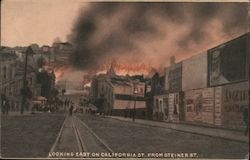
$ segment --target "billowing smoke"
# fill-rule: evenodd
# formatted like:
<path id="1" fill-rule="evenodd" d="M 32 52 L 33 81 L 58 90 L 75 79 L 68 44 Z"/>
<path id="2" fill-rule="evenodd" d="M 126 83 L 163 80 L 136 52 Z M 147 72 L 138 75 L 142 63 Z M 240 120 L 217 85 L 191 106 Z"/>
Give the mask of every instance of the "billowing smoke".
<path id="1" fill-rule="evenodd" d="M 156 67 L 165 66 L 168 64 L 170 56 L 175 55 L 178 61 L 199 53 L 235 37 L 247 32 L 247 23 L 248 7 L 247 3 L 156 3 L 127 3 L 109 2 L 107 3 L 90 3 L 87 9 L 82 10 L 76 22 L 69 39 L 73 44 L 75 48 L 74 54 L 71 55 L 71 63 L 77 67 L 86 69 L 99 67 L 115 58 L 119 63 L 133 64 L 141 63 Z"/>

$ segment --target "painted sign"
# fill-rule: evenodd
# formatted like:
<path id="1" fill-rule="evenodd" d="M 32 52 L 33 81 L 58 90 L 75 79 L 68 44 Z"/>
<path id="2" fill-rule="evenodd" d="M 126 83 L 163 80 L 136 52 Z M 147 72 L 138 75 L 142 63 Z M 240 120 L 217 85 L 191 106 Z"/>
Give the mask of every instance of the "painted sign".
<path id="1" fill-rule="evenodd" d="M 202 122 L 212 124 L 214 123 L 214 88 L 207 88 L 202 90 L 202 113 L 201 111 L 202 118 Z"/>
<path id="2" fill-rule="evenodd" d="M 222 87 L 220 86 L 221 87 L 216 87 L 215 90 L 214 95 L 215 93 L 214 104 L 215 104 L 214 107 L 214 124 L 218 126 L 222 125 Z"/>
<path id="3" fill-rule="evenodd" d="M 168 112 L 169 116 L 169 120 L 172 121 L 179 121 L 179 109 L 180 105 L 179 101 L 180 101 L 179 97 L 179 93 L 173 93 L 169 94 L 168 102 L 169 106 L 169 112 L 168 110 L 169 114 Z"/>
<path id="4" fill-rule="evenodd" d="M 222 106 L 223 106 L 222 110 L 223 112 L 222 117 L 223 117 L 222 121 L 222 125 L 232 128 L 236 128 L 240 126 L 244 126 L 245 125 L 243 119 L 243 112 L 245 108 L 249 108 L 249 82 L 244 82 L 240 83 L 223 86 L 222 89 Z"/>
<path id="5" fill-rule="evenodd" d="M 185 92 L 185 107 L 186 121 L 197 122 L 212 124 L 214 123 L 214 88 L 205 88 L 207 89 L 190 90 Z"/>
<path id="6" fill-rule="evenodd" d="M 248 61 L 247 54 L 247 44 L 248 46 L 247 39 L 247 34 L 244 35 L 238 38 L 218 46 L 209 50 L 208 51 L 208 57 L 209 75 L 208 73 L 209 79 L 209 86 L 213 86 L 230 83 L 235 82 L 239 82 L 245 80 L 247 80 L 247 72 L 248 74 L 247 67 L 247 59 Z"/>
<path id="7" fill-rule="evenodd" d="M 190 90 L 185 92 L 185 98 L 184 103 L 185 107 L 186 121 L 192 121 L 190 122 L 197 121 L 201 121 L 201 117 L 202 99 L 202 90 L 200 89 L 198 90 Z"/>

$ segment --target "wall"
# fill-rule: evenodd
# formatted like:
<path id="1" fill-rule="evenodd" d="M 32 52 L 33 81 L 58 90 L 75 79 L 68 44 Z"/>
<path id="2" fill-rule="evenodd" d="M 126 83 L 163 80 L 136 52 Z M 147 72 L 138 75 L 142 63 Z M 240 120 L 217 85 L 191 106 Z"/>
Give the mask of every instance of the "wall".
<path id="1" fill-rule="evenodd" d="M 197 55 L 192 57 L 188 59 L 183 61 L 182 66 L 182 90 L 184 91 L 193 89 L 206 88 L 207 86 L 207 52 Z"/>

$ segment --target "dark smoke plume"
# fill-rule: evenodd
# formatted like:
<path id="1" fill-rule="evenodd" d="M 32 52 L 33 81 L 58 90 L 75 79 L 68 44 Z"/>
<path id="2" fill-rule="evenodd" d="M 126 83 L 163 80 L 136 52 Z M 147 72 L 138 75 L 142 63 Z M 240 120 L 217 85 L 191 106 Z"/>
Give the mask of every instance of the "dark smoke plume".
<path id="1" fill-rule="evenodd" d="M 96 66 L 100 66 L 111 59 L 116 58 L 120 61 L 126 63 L 142 63 L 149 64 L 153 66 L 166 65 L 170 56 L 175 55 L 180 60 L 188 57 L 206 49 L 247 32 L 247 20 L 248 8 L 247 3 L 124 3 L 112 2 L 105 3 L 90 3 L 87 10 L 82 10 L 76 22 L 69 39 L 74 44 L 75 50 L 71 57 L 72 63 L 77 67 L 88 69 Z"/>

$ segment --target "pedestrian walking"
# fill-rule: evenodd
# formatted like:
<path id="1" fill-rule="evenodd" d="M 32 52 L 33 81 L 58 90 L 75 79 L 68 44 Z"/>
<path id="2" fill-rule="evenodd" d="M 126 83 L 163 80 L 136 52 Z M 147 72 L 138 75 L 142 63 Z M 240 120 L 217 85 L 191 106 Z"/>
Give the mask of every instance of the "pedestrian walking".
<path id="1" fill-rule="evenodd" d="M 73 112 L 74 106 L 74 104 L 72 102 L 69 109 L 69 114 L 71 117 Z"/>
<path id="2" fill-rule="evenodd" d="M 246 136 L 249 132 L 249 111 L 247 107 L 245 107 L 243 113 L 243 120 L 246 126 L 245 134 Z"/>
<path id="3" fill-rule="evenodd" d="M 6 99 L 5 110 L 6 108 L 6 114 L 7 116 L 10 108 L 10 104 L 8 99 Z"/>
<path id="4" fill-rule="evenodd" d="M 1 106 L 2 114 L 4 115 L 5 114 L 5 110 L 6 98 L 5 94 L 1 94 Z"/>
<path id="5" fill-rule="evenodd" d="M 67 97 L 64 102 L 64 105 L 66 108 L 67 104 Z"/>

